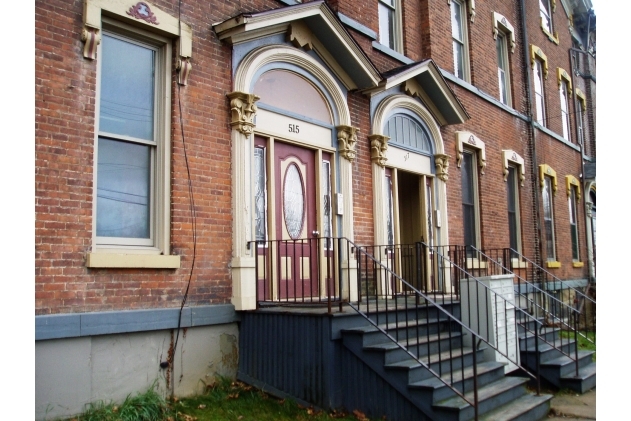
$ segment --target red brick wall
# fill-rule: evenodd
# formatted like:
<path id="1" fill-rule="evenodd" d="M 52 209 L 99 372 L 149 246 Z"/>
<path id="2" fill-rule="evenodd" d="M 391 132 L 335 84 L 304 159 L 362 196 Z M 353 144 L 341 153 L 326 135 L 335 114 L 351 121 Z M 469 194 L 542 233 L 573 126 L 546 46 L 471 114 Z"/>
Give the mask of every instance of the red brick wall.
<path id="1" fill-rule="evenodd" d="M 182 103 L 184 134 L 197 214 L 197 251 L 188 304 L 229 303 L 232 292 L 229 266 L 232 229 L 230 116 L 226 94 L 231 91 L 231 48 L 217 39 L 210 25 L 242 12 L 261 11 L 284 6 L 275 0 L 237 1 L 182 1 L 182 20 L 193 27 L 193 67 L 188 86 L 178 88 L 174 78 L 172 87 L 171 250 L 182 257 L 180 270 L 86 269 L 85 254 L 90 251 L 92 236 L 94 119 L 96 94 L 96 62 L 83 58 L 81 40 L 83 1 L 36 0 L 36 58 L 36 314 L 179 306 L 186 287 L 193 258 L 193 236 L 178 98 Z M 508 247 L 506 184 L 503 179 L 501 149 L 513 149 L 526 159 L 526 181 L 520 190 L 522 234 L 525 255 L 533 256 L 536 236 L 532 203 L 539 190 L 532 190 L 532 158 L 528 149 L 528 124 L 456 84 L 448 82 L 472 118 L 464 124 L 442 127 L 446 153 L 451 156 L 447 191 L 450 244 L 462 243 L 460 172 L 456 165 L 455 130 L 470 131 L 486 143 L 487 173 L 479 178 L 482 245 L 486 247 Z M 468 24 L 473 85 L 494 97 L 498 96 L 495 44 L 492 32 L 492 10 L 503 14 L 515 28 L 517 48 L 510 56 L 513 104 L 519 113 L 527 115 L 526 84 L 523 48 L 517 2 L 477 2 L 475 22 Z M 449 5 L 443 0 L 425 0 L 403 3 L 405 54 L 416 61 L 430 56 L 441 68 L 453 72 Z M 557 249 L 562 266 L 553 273 L 567 278 L 585 278 L 587 269 L 572 269 L 565 175 L 580 176 L 580 157 L 577 151 L 542 132 L 537 132 L 537 164 L 546 163 L 556 170 L 560 181 L 555 204 Z M 374 235 L 372 173 L 368 138 L 371 131 L 368 97 L 353 91 L 347 96 L 353 125 L 359 128 L 356 159 L 353 164 L 355 235 L 359 243 L 371 243 Z M 556 66 L 570 71 L 568 49 L 571 45 L 562 6 L 558 3 L 554 18 L 561 45 L 552 44 L 540 29 L 537 2 L 527 2 L 528 36 L 548 56 L 550 73 L 546 82 L 547 104 L 551 130 L 561 134 L 559 96 L 556 81 Z M 375 1 L 329 1 L 335 9 L 377 32 L 379 19 Z M 372 40 L 351 29 L 348 30 L 380 71 L 386 71 L 403 64 L 373 48 Z M 582 259 L 586 260 L 584 245 L 584 207 L 577 205 Z M 177 17 L 177 0 L 156 0 L 152 3 Z"/>

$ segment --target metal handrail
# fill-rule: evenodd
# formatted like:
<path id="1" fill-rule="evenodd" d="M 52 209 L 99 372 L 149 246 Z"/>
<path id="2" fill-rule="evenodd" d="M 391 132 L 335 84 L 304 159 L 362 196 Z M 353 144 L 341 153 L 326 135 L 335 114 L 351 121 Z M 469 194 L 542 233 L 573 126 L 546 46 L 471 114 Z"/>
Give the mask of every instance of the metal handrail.
<path id="1" fill-rule="evenodd" d="M 479 345 L 483 342 L 517 366 L 537 383 L 537 394 L 540 394 L 539 373 L 539 365 L 537 364 L 537 375 L 532 373 L 518 362 L 513 359 L 486 338 L 462 322 L 437 302 L 408 282 L 385 265 L 372 254 L 368 253 L 365 247 L 357 246 L 349 240 L 345 240 L 355 247 L 358 264 L 358 286 L 361 302 L 362 284 L 362 256 L 364 259 L 365 273 L 371 273 L 377 282 L 387 281 L 385 287 L 386 291 L 379 294 L 379 287 L 375 286 L 375 312 L 379 313 L 379 298 L 385 300 L 386 311 L 388 307 L 388 300 L 395 300 L 395 308 L 397 308 L 397 296 L 389 293 L 395 291 L 387 291 L 389 281 L 402 283 L 407 289 L 407 294 L 414 294 L 416 303 L 415 307 L 418 317 L 418 310 L 420 299 L 424 300 L 427 309 L 430 305 L 438 310 L 451 323 L 455 324 L 471 335 L 473 352 L 473 387 L 474 397 L 473 402 L 464 396 L 464 363 L 460 367 L 463 392 L 461 392 L 455 387 L 453 366 L 452 329 L 448 331 L 448 338 L 450 343 L 449 350 L 450 377 L 449 382 L 442 377 L 442 362 L 440 348 L 440 330 L 438 336 L 438 373 L 431 368 L 431 353 L 429 349 L 429 328 L 427 332 L 427 363 L 421 359 L 418 338 L 412 346 L 416 346 L 416 354 L 410 350 L 410 340 L 400 340 L 398 336 L 398 329 L 396 339 L 369 317 L 370 311 L 370 299 L 366 300 L 366 312 L 362 311 L 359 304 L 350 303 L 351 307 L 365 318 L 388 338 L 409 355 L 474 408 L 476 421 L 478 417 L 477 352 Z M 408 298 L 404 294 L 405 312 L 405 328 L 409 330 L 408 307 Z M 536 334 L 537 324 L 541 329 L 542 323 L 526 313 L 526 317 L 532 318 Z M 497 298 L 502 298 L 506 310 L 507 299 L 497 293 L 494 302 L 498 302 Z M 368 289 L 368 282 L 365 282 L 366 288 L 366 299 L 370 296 Z M 464 359 L 463 346 L 461 344 L 460 357 Z M 397 311 L 395 322 L 398 327 L 399 323 Z M 416 243 L 424 247 L 429 248 L 425 243 Z M 368 262 L 372 263 L 372 269 L 370 270 Z M 539 335 L 535 335 L 535 340 L 538 341 Z M 478 281 L 479 286 L 486 287 Z M 472 278 L 476 278 L 468 274 Z"/>
<path id="2" fill-rule="evenodd" d="M 571 286 L 520 253 L 512 248 L 504 249 L 490 249 L 484 250 L 488 253 L 499 250 L 504 254 L 504 260 L 510 262 L 510 270 L 499 262 L 495 261 L 493 262 L 501 265 L 504 270 L 509 270 L 514 273 L 521 281 L 525 283 L 531 288 L 544 295 L 548 301 L 549 306 L 555 309 L 559 306 L 561 309 L 568 308 L 574 312 L 567 311 L 567 314 L 574 314 L 575 327 L 565 323 L 563 319 L 556 316 L 555 317 L 565 324 L 572 330 L 576 330 L 580 336 L 589 342 L 595 345 L 595 340 L 593 340 L 580 329 L 582 315 L 583 319 L 582 323 L 585 330 L 596 329 L 595 316 L 592 320 L 588 321 L 587 313 L 568 305 L 550 294 L 548 290 L 545 286 L 551 282 L 547 279 L 552 279 L 555 285 L 560 285 L 562 290 L 568 290 L 572 291 L 584 302 L 586 301 L 596 305 L 596 301 L 578 289 Z M 534 270 L 530 271 L 526 270 L 526 275 L 531 274 L 531 279 L 525 279 L 517 274 L 518 270 L 522 268 L 515 269 L 512 264 L 512 256 L 532 266 Z M 538 278 L 536 274 L 537 272 L 543 275 L 545 279 Z M 554 311 L 548 311 L 548 313 L 554 316 Z M 537 286 L 537 283 L 541 284 L 543 288 Z M 482 253 L 482 251 L 472 248 Z"/>
<path id="3" fill-rule="evenodd" d="M 560 336 L 560 344 L 552 343 L 543 338 L 543 341 L 561 353 L 569 358 L 574 362 L 576 376 L 579 372 L 578 343 L 578 320 L 580 316 L 580 312 L 552 295 L 535 284 L 524 279 L 519 275 L 502 264 L 499 260 L 494 259 L 484 252 L 473 246 L 468 247 L 473 251 L 487 263 L 491 263 L 494 267 L 499 269 L 502 273 L 511 273 L 518 281 L 515 289 L 518 295 L 526 299 L 529 304 L 537 309 L 532 311 L 536 314 L 543 314 L 546 324 L 558 324 L 561 329 L 565 328 L 573 333 L 575 344 L 573 356 L 571 351 L 566 352 L 563 348 L 564 344 L 563 340 L 563 336 Z M 522 283 L 535 292 L 538 293 L 542 303 L 538 303 L 536 299 L 529 298 L 527 293 L 522 293 Z M 560 308 L 562 314 L 566 314 L 568 320 L 564 317 L 557 316 L 554 312 L 549 310 L 549 307 Z M 503 249 L 505 252 L 503 256 L 504 260 L 510 259 L 510 249 Z M 495 274 L 495 271 L 489 270 L 487 265 L 487 273 Z M 548 305 L 546 309 L 546 301 Z"/>

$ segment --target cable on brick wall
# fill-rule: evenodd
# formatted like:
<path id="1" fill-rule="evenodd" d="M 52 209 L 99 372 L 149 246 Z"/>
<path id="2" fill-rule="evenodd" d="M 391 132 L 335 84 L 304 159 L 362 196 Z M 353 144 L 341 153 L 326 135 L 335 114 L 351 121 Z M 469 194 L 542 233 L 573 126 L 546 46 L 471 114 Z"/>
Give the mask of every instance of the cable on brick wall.
<path id="1" fill-rule="evenodd" d="M 196 245 L 197 241 L 196 228 L 196 211 L 192 181 L 187 153 L 184 129 L 181 94 L 181 85 L 177 83 L 179 115 L 181 134 L 185 161 L 187 173 L 189 200 L 189 205 L 192 222 L 193 250 L 193 255 L 187 284 L 178 315 L 178 321 L 175 339 L 173 349 L 173 359 L 174 359 L 181 327 L 181 319 L 183 308 L 186 303 L 189 291 L 196 259 Z M 181 0 L 178 1 L 178 25 L 181 26 Z M 175 379 L 171 380 L 171 395 L 174 396 Z M 171 367 L 171 374 L 173 377 L 175 367 Z M 181 34 L 181 27 L 179 32 Z"/>

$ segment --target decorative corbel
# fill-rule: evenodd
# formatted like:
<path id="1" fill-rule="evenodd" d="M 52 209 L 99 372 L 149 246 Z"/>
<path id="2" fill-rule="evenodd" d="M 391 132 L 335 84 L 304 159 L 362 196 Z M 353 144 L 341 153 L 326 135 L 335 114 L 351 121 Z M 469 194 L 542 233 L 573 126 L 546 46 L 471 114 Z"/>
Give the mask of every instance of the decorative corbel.
<path id="1" fill-rule="evenodd" d="M 448 181 L 449 155 L 441 154 L 435 154 L 434 157 L 436 172 L 437 177 L 446 183 Z"/>
<path id="2" fill-rule="evenodd" d="M 257 109 L 255 102 L 261 99 L 257 95 L 240 92 L 233 92 L 226 95 L 230 98 L 231 120 L 231 127 L 237 127 L 237 130 L 246 136 L 252 134 L 254 126 L 253 122 Z"/>
<path id="3" fill-rule="evenodd" d="M 295 47 L 304 49 L 305 51 L 309 51 L 313 49 L 312 34 L 308 27 L 301 21 L 293 21 L 289 26 L 287 32 L 287 41 L 291 42 Z"/>
<path id="4" fill-rule="evenodd" d="M 556 171 L 552 169 L 549 165 L 545 164 L 540 164 L 539 166 L 540 186 L 542 190 L 545 185 L 545 176 L 549 176 L 552 180 L 552 186 L 554 195 L 556 195 L 557 189 L 557 176 Z"/>
<path id="5" fill-rule="evenodd" d="M 494 39 L 498 39 L 497 38 L 500 28 L 507 35 L 510 40 L 511 49 L 511 53 L 514 53 L 515 47 L 516 45 L 514 32 L 515 32 L 513 27 L 504 16 L 496 12 L 493 12 L 493 22 L 494 20 L 493 33 Z"/>
<path id="6" fill-rule="evenodd" d="M 462 162 L 464 150 L 464 145 L 465 143 L 470 147 L 478 150 L 477 157 L 481 175 L 485 174 L 486 161 L 485 144 L 476 136 L 469 132 L 463 131 L 457 131 L 456 134 L 457 162 L 457 167 L 460 168 Z"/>
<path id="7" fill-rule="evenodd" d="M 192 65 L 189 58 L 179 58 L 177 64 L 176 69 L 178 73 L 178 84 L 186 86 L 187 84 L 188 77 L 192 68 Z"/>
<path id="8" fill-rule="evenodd" d="M 520 185 L 524 187 L 525 175 L 525 170 L 524 159 L 513 150 L 502 150 L 503 170 L 504 177 L 504 181 L 507 181 L 508 177 L 509 169 L 509 161 L 513 162 L 519 167 L 519 171 Z"/>
<path id="9" fill-rule="evenodd" d="M 568 88 L 568 92 L 567 92 L 570 97 L 572 96 L 572 80 L 570 76 L 567 71 L 562 68 L 558 67 L 557 68 L 557 79 L 558 87 L 560 90 L 562 82 L 563 81 L 567 82 Z"/>
<path id="10" fill-rule="evenodd" d="M 571 190 L 572 186 L 576 187 L 576 199 L 577 201 L 581 199 L 581 193 L 580 184 L 578 180 L 572 175 L 567 175 L 566 178 L 566 189 L 567 195 L 569 198 L 571 194 Z"/>
<path id="11" fill-rule="evenodd" d="M 540 48 L 532 44 L 530 46 L 530 53 L 531 63 L 533 70 L 535 67 L 535 62 L 537 57 L 542 61 L 543 65 L 544 76 L 547 80 L 548 74 L 548 61 L 547 57 Z"/>
<path id="12" fill-rule="evenodd" d="M 388 147 L 387 143 L 390 138 L 387 136 L 376 134 L 368 136 L 370 142 L 371 152 L 371 161 L 383 167 L 384 167 L 387 160 L 386 153 Z"/>
<path id="13" fill-rule="evenodd" d="M 100 30 L 97 28 L 87 27 L 86 25 L 82 32 L 81 40 L 85 43 L 83 53 L 84 58 L 92 60 L 96 59 L 97 46 L 100 44 L 101 40 Z"/>
<path id="14" fill-rule="evenodd" d="M 351 126 L 341 125 L 336 127 L 337 131 L 338 147 L 340 153 L 343 157 L 352 162 L 356 156 L 355 145 L 357 141 L 357 132 L 359 132 L 359 129 Z"/>

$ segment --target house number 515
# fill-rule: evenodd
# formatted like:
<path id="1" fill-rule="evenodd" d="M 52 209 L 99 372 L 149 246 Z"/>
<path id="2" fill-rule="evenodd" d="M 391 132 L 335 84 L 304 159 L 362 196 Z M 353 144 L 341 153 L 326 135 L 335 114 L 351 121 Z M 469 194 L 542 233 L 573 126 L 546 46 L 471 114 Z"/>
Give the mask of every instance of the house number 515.
<path id="1" fill-rule="evenodd" d="M 299 132 L 299 125 L 295 124 L 289 124 L 288 127 L 290 133 L 294 133 L 298 134 Z"/>

